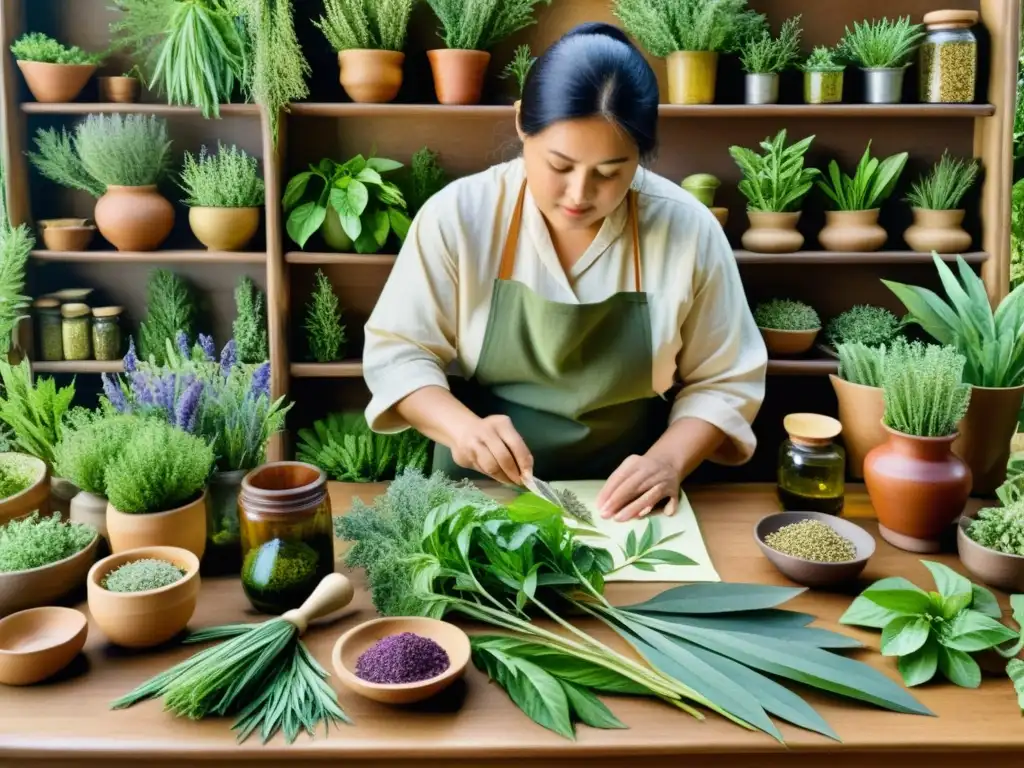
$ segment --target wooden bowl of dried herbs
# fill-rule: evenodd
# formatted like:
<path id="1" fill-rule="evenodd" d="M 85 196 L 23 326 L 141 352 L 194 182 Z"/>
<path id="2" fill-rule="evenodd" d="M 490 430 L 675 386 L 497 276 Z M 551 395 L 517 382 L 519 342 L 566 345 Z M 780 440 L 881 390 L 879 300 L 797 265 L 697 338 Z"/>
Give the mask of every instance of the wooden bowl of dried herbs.
<path id="1" fill-rule="evenodd" d="M 754 533 L 755 539 L 768 560 L 784 575 L 796 583 L 813 588 L 822 588 L 844 584 L 854 580 L 860 575 L 875 550 L 875 541 L 872 535 L 851 521 L 828 514 L 813 512 L 783 512 L 766 516 L 757 523 Z"/>

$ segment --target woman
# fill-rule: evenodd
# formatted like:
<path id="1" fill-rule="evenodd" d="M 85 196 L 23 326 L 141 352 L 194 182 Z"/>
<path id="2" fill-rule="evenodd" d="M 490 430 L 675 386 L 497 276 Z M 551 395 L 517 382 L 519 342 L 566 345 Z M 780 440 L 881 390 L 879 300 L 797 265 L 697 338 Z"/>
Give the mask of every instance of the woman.
<path id="1" fill-rule="evenodd" d="M 430 199 L 416 216 L 380 298 L 365 327 L 364 373 L 372 398 L 365 415 L 373 430 L 389 434 L 412 426 L 436 442 L 433 468 L 457 477 L 486 477 L 519 485 L 533 473 L 547 481 L 607 478 L 597 501 L 601 516 L 624 520 L 645 515 L 664 502 L 667 515 L 675 512 L 682 480 L 706 459 L 727 465 L 747 462 L 756 446 L 751 424 L 763 400 L 767 353 L 747 305 L 731 249 L 713 214 L 676 184 L 639 166 L 655 149 L 659 92 L 654 72 L 621 31 L 606 24 L 583 24 L 559 40 L 532 66 L 516 113 L 523 157 L 455 181 Z"/>

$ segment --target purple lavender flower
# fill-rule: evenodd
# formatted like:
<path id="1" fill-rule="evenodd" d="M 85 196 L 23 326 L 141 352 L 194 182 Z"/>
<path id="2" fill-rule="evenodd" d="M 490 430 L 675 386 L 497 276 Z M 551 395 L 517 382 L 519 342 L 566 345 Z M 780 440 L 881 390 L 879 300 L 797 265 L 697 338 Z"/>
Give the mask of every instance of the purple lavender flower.
<path id="1" fill-rule="evenodd" d="M 212 336 L 200 333 L 198 337 L 199 344 L 205 357 L 206 361 L 211 362 L 215 360 L 215 348 Z"/>
<path id="2" fill-rule="evenodd" d="M 203 388 L 202 382 L 194 379 L 185 390 L 178 402 L 174 414 L 174 425 L 187 433 L 193 433 L 195 428 L 198 414 L 198 407 Z"/>
<path id="3" fill-rule="evenodd" d="M 232 338 L 224 347 L 221 352 L 220 361 L 221 372 L 223 376 L 228 376 L 236 363 L 237 357 L 235 340 Z"/>
<path id="4" fill-rule="evenodd" d="M 187 359 L 190 358 L 190 351 L 187 336 L 184 331 L 180 330 L 175 333 L 175 342 L 179 352 L 183 358 Z"/>
<path id="5" fill-rule="evenodd" d="M 131 381 L 131 388 L 134 401 L 138 406 L 145 407 L 151 407 L 157 405 L 155 394 L 150 386 L 150 376 L 142 371 L 138 371 L 133 374 Z"/>
<path id="6" fill-rule="evenodd" d="M 130 337 L 128 350 L 123 359 L 124 368 L 126 373 L 131 374 L 135 373 L 137 369 L 138 361 L 133 337 Z"/>
<path id="7" fill-rule="evenodd" d="M 155 395 L 156 405 L 166 411 L 169 416 L 174 413 L 175 408 L 177 377 L 176 373 L 170 372 L 157 379 L 155 383 Z"/>
<path id="8" fill-rule="evenodd" d="M 269 397 L 270 393 L 270 366 L 269 362 L 265 362 L 256 368 L 252 376 L 249 395 L 252 399 L 257 400 L 263 396 Z"/>
<path id="9" fill-rule="evenodd" d="M 104 393 L 112 405 L 118 413 L 126 413 L 130 411 L 124 392 L 121 387 L 119 381 L 107 373 L 103 373 L 101 376 Z"/>

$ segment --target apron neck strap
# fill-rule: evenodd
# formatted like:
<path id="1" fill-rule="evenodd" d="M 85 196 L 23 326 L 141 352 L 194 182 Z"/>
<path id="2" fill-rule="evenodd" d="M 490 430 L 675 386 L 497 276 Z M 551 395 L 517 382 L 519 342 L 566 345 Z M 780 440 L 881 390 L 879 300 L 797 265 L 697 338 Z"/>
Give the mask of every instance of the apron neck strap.
<path id="1" fill-rule="evenodd" d="M 512 276 L 527 187 L 525 179 L 520 189 L 503 248 L 499 271 L 498 280 L 510 280 Z M 638 191 L 630 189 L 627 196 L 629 225 L 631 229 L 635 292 L 640 292 L 642 287 L 639 239 L 638 210 Z"/>

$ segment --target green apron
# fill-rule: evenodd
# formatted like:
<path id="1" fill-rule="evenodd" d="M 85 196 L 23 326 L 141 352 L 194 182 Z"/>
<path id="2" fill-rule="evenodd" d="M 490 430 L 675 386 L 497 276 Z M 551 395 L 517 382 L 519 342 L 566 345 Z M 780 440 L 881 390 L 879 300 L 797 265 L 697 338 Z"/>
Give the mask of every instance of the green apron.
<path id="1" fill-rule="evenodd" d="M 631 226 L 635 292 L 618 292 L 603 301 L 589 304 L 567 304 L 548 300 L 512 278 L 526 189 L 525 181 L 520 191 L 503 250 L 499 275 L 496 279 L 479 362 L 472 378 L 451 377 L 452 393 L 479 416 L 507 414 L 534 457 L 534 473 L 543 480 L 606 479 L 629 454 L 643 454 L 666 429 L 671 403 L 653 390 L 651 321 L 646 293 L 642 292 L 636 192 L 631 190 L 628 197 L 629 222 Z M 456 465 L 447 447 L 435 444 L 432 467 L 456 478 L 482 479 L 483 475 Z"/>

